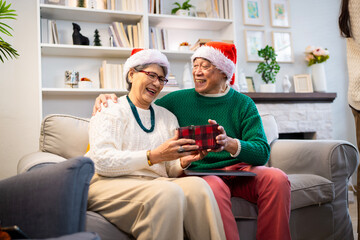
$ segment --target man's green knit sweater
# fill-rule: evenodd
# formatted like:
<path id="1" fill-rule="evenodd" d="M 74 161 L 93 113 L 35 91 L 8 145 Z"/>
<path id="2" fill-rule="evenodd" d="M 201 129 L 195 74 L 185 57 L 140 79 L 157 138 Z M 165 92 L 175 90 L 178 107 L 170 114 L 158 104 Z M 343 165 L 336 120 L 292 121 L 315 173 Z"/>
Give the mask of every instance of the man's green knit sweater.
<path id="1" fill-rule="evenodd" d="M 239 139 L 241 144 L 241 149 L 240 153 L 236 158 L 231 157 L 230 153 L 224 151 L 217 153 L 210 152 L 204 159 L 192 163 L 190 169 L 203 169 L 220 168 L 238 163 L 243 162 L 253 165 L 264 165 L 268 160 L 270 152 L 270 147 L 267 142 L 261 119 L 255 104 L 252 99 L 232 89 L 225 95 L 220 97 L 206 97 L 199 94 L 193 89 L 187 89 L 173 92 L 168 94 L 155 102 L 158 105 L 164 107 L 173 113 L 177 118 L 180 126 L 199 125 L 208 124 L 208 119 L 216 120 L 218 124 L 224 127 L 226 134 L 230 137 Z"/>

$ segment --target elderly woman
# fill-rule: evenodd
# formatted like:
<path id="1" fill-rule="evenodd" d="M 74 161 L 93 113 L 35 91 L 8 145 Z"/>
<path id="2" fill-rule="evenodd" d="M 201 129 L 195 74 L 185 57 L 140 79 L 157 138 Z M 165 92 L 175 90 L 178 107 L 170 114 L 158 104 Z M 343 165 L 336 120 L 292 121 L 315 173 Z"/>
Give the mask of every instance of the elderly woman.
<path id="1" fill-rule="evenodd" d="M 236 222 L 231 210 L 231 197 L 236 196 L 257 204 L 258 209 L 257 230 L 257 239 L 287 240 L 291 239 L 289 226 L 290 206 L 290 184 L 285 173 L 278 169 L 264 166 L 269 158 L 270 150 L 263 127 L 261 119 L 255 104 L 250 98 L 229 87 L 234 81 L 234 76 L 236 60 L 236 45 L 219 42 L 209 42 L 197 50 L 192 56 L 193 74 L 195 88 L 173 92 L 156 101 L 157 105 L 162 106 L 174 113 L 178 120 L 180 126 L 197 125 L 218 122 L 221 134 L 217 136 L 217 143 L 222 146 L 215 151 L 209 153 L 204 159 L 192 163 L 189 169 L 221 169 L 251 171 L 257 174 L 252 178 L 209 176 L 204 177 L 214 192 L 221 214 L 227 239 L 239 239 Z M 114 95 L 101 95 L 97 99 L 94 109 L 102 102 L 109 98 L 116 99 Z"/>
<path id="2" fill-rule="evenodd" d="M 213 194 L 209 186 L 203 179 L 196 177 L 177 178 L 190 163 L 201 159 L 206 155 L 206 151 L 199 151 L 193 140 L 187 139 L 178 139 L 175 129 L 179 126 L 176 117 L 166 109 L 152 104 L 167 81 L 166 77 L 169 71 L 169 64 L 166 56 L 156 50 L 135 50 L 124 66 L 124 73 L 130 90 L 128 95 L 120 98 L 117 103 L 107 102 L 108 106 L 91 118 L 89 131 L 90 149 L 87 154 L 95 163 L 96 173 L 90 184 L 88 206 L 90 210 L 98 212 L 123 231 L 138 239 L 184 239 L 184 231 L 189 239 L 225 239 L 220 213 Z"/>

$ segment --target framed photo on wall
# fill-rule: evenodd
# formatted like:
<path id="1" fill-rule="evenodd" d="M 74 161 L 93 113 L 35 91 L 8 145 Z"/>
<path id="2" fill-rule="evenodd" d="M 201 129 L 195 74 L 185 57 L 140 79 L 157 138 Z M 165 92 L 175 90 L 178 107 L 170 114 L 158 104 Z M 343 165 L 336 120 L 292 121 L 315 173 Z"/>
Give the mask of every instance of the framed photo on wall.
<path id="1" fill-rule="evenodd" d="M 247 84 L 248 92 L 255 92 L 255 88 L 253 78 L 254 77 L 246 76 L 246 80 Z"/>
<path id="2" fill-rule="evenodd" d="M 259 62 L 263 60 L 258 56 L 258 50 L 262 49 L 265 45 L 265 35 L 264 31 L 260 30 L 245 30 L 245 36 L 246 54 L 246 58 L 248 62 Z"/>
<path id="3" fill-rule="evenodd" d="M 290 4 L 289 0 L 270 0 L 270 11 L 271 25 L 274 27 L 283 27 L 287 28 L 290 27 Z"/>
<path id="4" fill-rule="evenodd" d="M 243 7 L 242 5 L 243 11 L 243 15 L 244 25 L 264 26 L 264 21 L 263 4 L 263 0 L 243 0 Z"/>
<path id="5" fill-rule="evenodd" d="M 275 52 L 277 55 L 276 60 L 277 58 L 277 62 L 290 63 L 292 63 L 294 60 L 293 52 L 292 41 L 291 33 L 289 32 L 281 32 L 273 31 L 272 34 L 273 45 Z"/>
<path id="6" fill-rule="evenodd" d="M 309 74 L 301 74 L 297 75 L 294 75 L 293 79 L 294 81 L 294 88 L 296 93 L 311 93 L 313 92 L 313 88 L 312 84 L 311 75 Z"/>

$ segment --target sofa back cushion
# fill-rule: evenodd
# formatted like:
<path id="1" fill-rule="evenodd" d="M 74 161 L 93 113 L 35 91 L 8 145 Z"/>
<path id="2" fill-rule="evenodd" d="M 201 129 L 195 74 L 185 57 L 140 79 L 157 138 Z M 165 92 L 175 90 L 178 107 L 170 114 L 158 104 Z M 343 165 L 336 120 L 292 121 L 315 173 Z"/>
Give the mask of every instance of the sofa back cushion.
<path id="1" fill-rule="evenodd" d="M 40 151 L 45 152 L 49 152 L 63 157 L 67 159 L 74 157 L 81 156 L 85 154 L 89 140 L 88 135 L 89 119 L 81 118 L 73 116 L 61 114 L 52 114 L 54 115 L 49 115 L 43 119 L 41 128 L 40 141 Z"/>
<path id="2" fill-rule="evenodd" d="M 58 155 L 67 159 L 84 155 L 86 152 L 89 141 L 88 135 L 89 119 L 62 114 L 53 114 L 45 117 L 42 122 L 40 141 L 40 151 L 52 153 Z M 274 116 L 267 114 L 261 115 L 261 117 L 269 145 L 276 139 L 278 138 L 278 128 Z"/>
<path id="3" fill-rule="evenodd" d="M 268 144 L 270 144 L 279 137 L 277 124 L 275 119 L 273 115 L 269 114 L 262 114 L 261 117 L 265 133 L 267 138 Z"/>

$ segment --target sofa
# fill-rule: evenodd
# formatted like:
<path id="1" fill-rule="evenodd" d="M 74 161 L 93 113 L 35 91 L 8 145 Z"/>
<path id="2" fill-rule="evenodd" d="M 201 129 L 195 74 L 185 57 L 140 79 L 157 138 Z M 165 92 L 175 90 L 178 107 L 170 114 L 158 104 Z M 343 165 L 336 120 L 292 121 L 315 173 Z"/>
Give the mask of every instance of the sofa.
<path id="1" fill-rule="evenodd" d="M 5 227 L 19 226 L 21 231 L 28 237 L 32 239 L 42 239 L 87 240 L 101 240 L 96 233 L 86 232 L 81 232 L 85 230 L 88 189 L 90 181 L 94 173 L 94 164 L 89 158 L 83 157 L 77 157 L 46 168 L 34 167 L 33 170 L 4 179 L 0 181 L 0 217 L 1 227 Z"/>
<path id="2" fill-rule="evenodd" d="M 268 141 L 271 147 L 270 159 L 267 163 L 269 167 L 275 167 L 281 169 L 288 175 L 291 185 L 291 204 L 290 227 L 291 235 L 293 240 L 300 240 L 353 239 L 353 232 L 352 225 L 348 210 L 348 187 L 349 179 L 358 165 L 358 151 L 350 142 L 336 140 L 290 140 L 278 139 L 278 132 L 276 122 L 273 116 L 268 114 L 261 116 Z M 84 155 L 88 144 L 88 129 L 89 119 L 60 114 L 53 114 L 44 118 L 42 122 L 39 146 L 39 151 L 24 156 L 18 163 L 18 174 L 30 171 L 35 168 L 45 167 L 67 161 L 71 158 Z M 240 198 L 232 198 L 232 209 L 237 222 L 240 239 L 245 240 L 256 239 L 257 219 L 257 205 Z M 133 239 L 121 231 L 96 212 L 87 211 L 85 231 L 98 233 L 102 240 L 119 239 Z"/>

